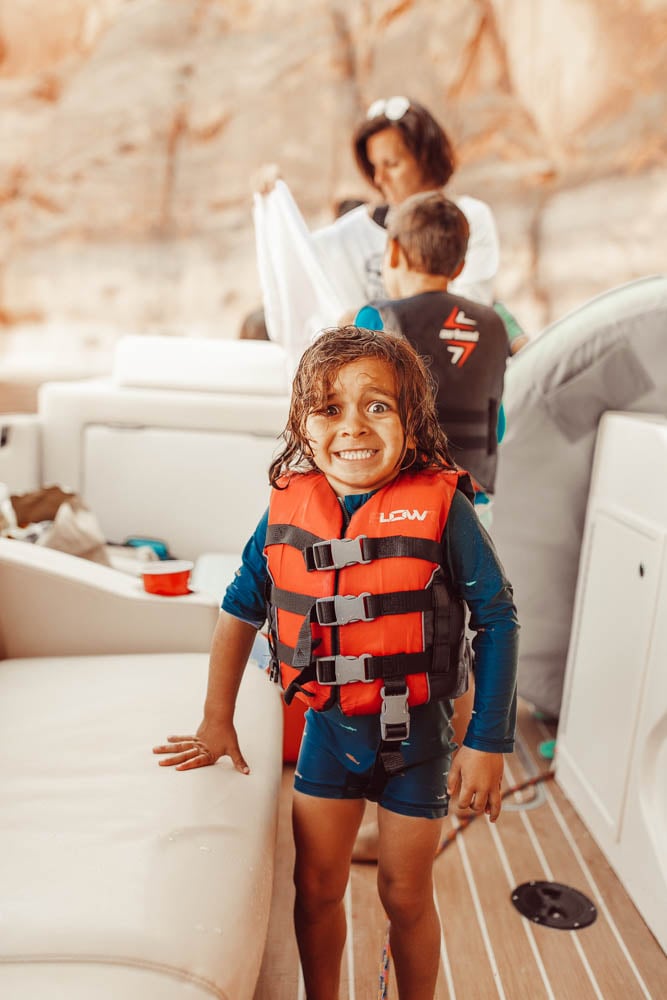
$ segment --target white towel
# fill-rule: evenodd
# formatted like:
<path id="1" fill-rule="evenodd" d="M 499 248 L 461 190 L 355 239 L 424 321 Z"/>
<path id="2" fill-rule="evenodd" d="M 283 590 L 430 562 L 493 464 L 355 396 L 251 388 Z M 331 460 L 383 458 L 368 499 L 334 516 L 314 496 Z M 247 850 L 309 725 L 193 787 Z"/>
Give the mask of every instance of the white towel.
<path id="1" fill-rule="evenodd" d="M 283 345 L 294 369 L 304 350 L 322 329 L 336 324 L 346 311 L 319 261 L 313 245 L 312 237 L 286 184 L 279 180 L 270 194 L 262 196 L 255 194 L 253 215 L 255 231 L 258 268 L 264 303 L 267 330 L 270 339 Z"/>

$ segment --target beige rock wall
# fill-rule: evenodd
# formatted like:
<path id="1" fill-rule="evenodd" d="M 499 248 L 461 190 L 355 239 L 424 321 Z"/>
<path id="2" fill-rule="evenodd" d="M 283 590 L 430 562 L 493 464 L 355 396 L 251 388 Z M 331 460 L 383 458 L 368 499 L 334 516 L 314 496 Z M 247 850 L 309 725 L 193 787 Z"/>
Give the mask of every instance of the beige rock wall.
<path id="1" fill-rule="evenodd" d="M 49 0 L 47 17 L 43 0 L 0 0 L 0 320 L 8 331 L 29 322 L 118 330 L 162 330 L 196 335 L 235 336 L 243 315 L 259 301 L 249 200 L 249 176 L 263 162 L 277 159 L 311 225 L 328 219 L 336 197 L 368 193 L 357 176 L 349 148 L 350 131 L 372 98 L 404 91 L 429 105 L 452 133 L 461 162 L 452 189 L 484 197 L 496 212 L 504 254 L 497 292 L 532 331 L 607 287 L 664 268 L 667 213 L 665 138 L 667 134 L 667 0 L 311 0 Z"/>

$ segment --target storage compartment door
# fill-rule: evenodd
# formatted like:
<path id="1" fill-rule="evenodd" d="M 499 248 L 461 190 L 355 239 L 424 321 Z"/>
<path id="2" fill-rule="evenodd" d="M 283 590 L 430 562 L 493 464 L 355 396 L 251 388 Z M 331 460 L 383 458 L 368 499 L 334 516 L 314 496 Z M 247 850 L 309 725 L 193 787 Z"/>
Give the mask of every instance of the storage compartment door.
<path id="1" fill-rule="evenodd" d="M 568 669 L 571 679 L 566 709 L 558 737 L 558 761 L 576 777 L 578 790 L 568 788 L 575 804 L 603 845 L 618 839 L 641 700 L 660 569 L 661 538 L 601 511 L 593 522 L 583 587 L 579 594 L 577 615 L 578 627 Z"/>

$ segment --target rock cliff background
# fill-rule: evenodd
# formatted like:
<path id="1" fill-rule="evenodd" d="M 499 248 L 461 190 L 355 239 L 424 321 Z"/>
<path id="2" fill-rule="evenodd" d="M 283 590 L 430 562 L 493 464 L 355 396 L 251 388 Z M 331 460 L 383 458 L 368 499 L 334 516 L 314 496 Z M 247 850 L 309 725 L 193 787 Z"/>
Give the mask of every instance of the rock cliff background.
<path id="1" fill-rule="evenodd" d="M 311 226 L 331 220 L 336 199 L 370 194 L 358 176 L 348 144 L 352 128 L 375 97 L 405 92 L 429 106 L 448 129 L 458 151 L 459 167 L 450 190 L 480 196 L 492 205 L 499 227 L 503 257 L 496 290 L 531 334 L 599 291 L 665 268 L 667 219 L 667 0 L 307 0 L 0 0 L 0 361 L 8 378 L 25 370 L 72 373 L 107 366 L 112 344 L 120 333 L 145 331 L 204 336 L 236 337 L 243 316 L 260 302 L 251 218 L 250 175 L 263 162 L 276 160 Z"/>

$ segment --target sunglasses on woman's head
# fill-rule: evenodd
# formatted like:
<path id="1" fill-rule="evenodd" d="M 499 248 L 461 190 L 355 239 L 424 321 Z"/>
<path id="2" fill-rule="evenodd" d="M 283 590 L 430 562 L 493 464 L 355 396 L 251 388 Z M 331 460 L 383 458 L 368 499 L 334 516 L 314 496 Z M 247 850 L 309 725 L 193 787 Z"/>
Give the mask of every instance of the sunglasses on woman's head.
<path id="1" fill-rule="evenodd" d="M 387 99 L 379 99 L 373 102 L 368 109 L 366 119 L 373 119 L 377 117 L 383 116 L 392 121 L 397 121 L 403 118 L 411 106 L 409 99 L 403 96 L 394 96 Z"/>

